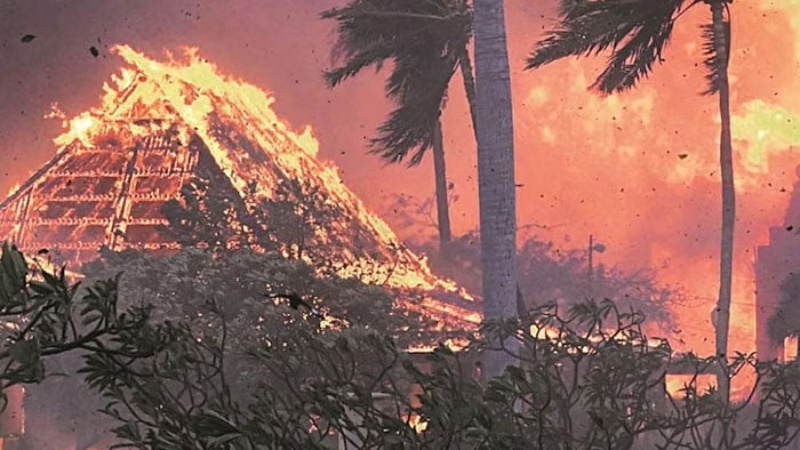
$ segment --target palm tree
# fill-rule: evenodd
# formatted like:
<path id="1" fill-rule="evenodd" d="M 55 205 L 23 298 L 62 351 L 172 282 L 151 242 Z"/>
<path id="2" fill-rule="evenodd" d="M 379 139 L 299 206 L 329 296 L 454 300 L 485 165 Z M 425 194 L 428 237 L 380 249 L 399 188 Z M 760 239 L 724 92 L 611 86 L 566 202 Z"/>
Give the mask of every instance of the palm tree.
<path id="1" fill-rule="evenodd" d="M 582 56 L 595 55 L 607 49 L 611 50 L 609 62 L 592 86 L 605 93 L 620 92 L 635 86 L 638 81 L 650 73 L 655 62 L 662 62 L 662 53 L 669 40 L 676 21 L 691 7 L 704 3 L 710 7 L 711 22 L 703 26 L 705 64 L 708 70 L 706 95 L 719 94 L 719 109 L 721 120 L 719 157 L 721 170 L 722 212 L 720 259 L 720 284 L 717 308 L 716 343 L 716 354 L 720 364 L 719 389 L 725 401 L 729 401 L 730 388 L 725 368 L 730 314 L 735 212 L 735 194 L 730 123 L 729 86 L 727 72 L 731 39 L 729 0 L 561 0 L 560 13 L 560 25 L 538 44 L 528 59 L 526 69 L 532 69 L 568 56 Z"/>
<path id="2" fill-rule="evenodd" d="M 408 166 L 416 166 L 421 162 L 428 149 L 433 150 L 440 250 L 444 251 L 452 238 L 448 204 L 448 187 L 440 116 L 446 102 L 449 84 L 456 70 L 462 71 L 469 100 L 475 96 L 471 65 L 467 48 L 471 35 L 471 10 L 465 0 L 353 0 L 345 7 L 328 10 L 322 13 L 323 18 L 337 20 L 338 39 L 334 51 L 334 57 L 341 66 L 325 72 L 326 83 L 332 88 L 368 67 L 373 66 L 380 70 L 385 63 L 390 61 L 395 64 L 386 84 L 387 95 L 396 105 L 386 122 L 378 128 L 379 136 L 371 140 L 371 151 L 389 163 L 400 163 L 410 156 Z"/>
<path id="3" fill-rule="evenodd" d="M 475 37 L 476 120 L 478 143 L 478 167 L 484 302 L 484 319 L 499 319 L 517 316 L 516 249 L 516 216 L 512 102 L 509 64 L 506 38 L 503 0 L 475 0 L 473 24 Z M 490 377 L 501 374 L 512 361 L 506 352 L 490 352 L 485 355 L 486 374 Z"/>
<path id="4" fill-rule="evenodd" d="M 516 215 L 511 94 L 502 0 L 475 0 L 475 17 L 465 0 L 352 0 L 348 7 L 326 11 L 321 17 L 336 19 L 338 23 L 338 57 L 345 61 L 342 67 L 326 72 L 325 78 L 331 87 L 371 66 L 380 69 L 383 63 L 392 59 L 395 67 L 387 82 L 387 93 L 398 106 L 379 130 L 381 135 L 372 141 L 372 151 L 390 162 L 401 162 L 412 150 L 411 165 L 419 163 L 426 149 L 433 146 L 435 161 L 439 152 L 442 164 L 434 164 L 444 170 L 443 153 L 436 150 L 436 142 L 441 136 L 440 114 L 446 100 L 448 85 L 457 67 L 462 75 L 478 147 L 479 192 L 484 308 L 485 320 L 517 316 L 517 291 L 515 265 L 516 249 Z M 501 374 L 512 358 L 502 352 L 488 352 L 484 372 L 489 377 Z M 467 47 L 472 36 L 473 25 L 477 31 L 475 36 L 476 74 L 474 78 Z M 443 172 L 437 175 L 437 180 L 444 180 Z M 481 87 L 476 89 L 476 78 Z"/>

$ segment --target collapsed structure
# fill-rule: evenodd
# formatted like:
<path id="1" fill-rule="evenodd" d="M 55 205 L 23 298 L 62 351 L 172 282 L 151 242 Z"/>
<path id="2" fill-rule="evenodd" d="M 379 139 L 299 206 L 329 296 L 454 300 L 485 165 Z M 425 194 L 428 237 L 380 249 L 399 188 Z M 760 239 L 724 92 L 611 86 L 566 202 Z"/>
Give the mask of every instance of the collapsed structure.
<path id="1" fill-rule="evenodd" d="M 157 252 L 178 250 L 179 244 L 164 234 L 161 227 L 168 224 L 161 210 L 169 200 L 180 199 L 181 189 L 194 177 L 213 179 L 217 189 L 228 190 L 245 211 L 271 196 L 280 182 L 297 179 L 314 186 L 336 212 L 337 220 L 324 222 L 310 237 L 349 262 L 337 269 L 342 276 L 359 275 L 363 280 L 401 289 L 418 289 L 428 294 L 422 299 L 404 301 L 402 306 L 427 313 L 456 327 L 472 327 L 481 320 L 477 302 L 452 282 L 433 275 L 424 259 L 404 248 L 388 225 L 373 213 L 344 185 L 335 167 L 317 159 L 318 144 L 308 128 L 298 135 L 272 109 L 273 98 L 255 86 L 221 75 L 212 64 L 198 58 L 195 51 L 188 51 L 188 65 L 158 63 L 126 46 L 114 49 L 130 65 L 105 85 L 102 106 L 65 121 L 67 131 L 56 139 L 58 154 L 11 193 L 0 205 L 0 239 L 10 240 L 27 253 L 48 248 L 74 267 L 95 258 L 102 245 L 117 250 L 131 248 Z"/>

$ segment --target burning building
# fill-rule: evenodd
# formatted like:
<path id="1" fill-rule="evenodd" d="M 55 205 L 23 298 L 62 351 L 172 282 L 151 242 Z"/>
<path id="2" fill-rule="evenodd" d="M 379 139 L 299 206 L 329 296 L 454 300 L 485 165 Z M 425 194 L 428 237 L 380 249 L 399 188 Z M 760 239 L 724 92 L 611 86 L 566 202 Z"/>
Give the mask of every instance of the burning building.
<path id="1" fill-rule="evenodd" d="M 238 210 L 249 211 L 273 195 L 278 184 L 299 179 L 320 193 L 337 220 L 316 219 L 324 226 L 315 227 L 311 236 L 326 252 L 303 255 L 312 265 L 319 266 L 322 259 L 332 255 L 347 262 L 336 269 L 343 276 L 356 275 L 365 281 L 427 294 L 399 300 L 401 306 L 439 319 L 450 327 L 471 328 L 480 322 L 479 303 L 454 283 L 434 275 L 423 258 L 404 248 L 388 225 L 369 210 L 357 196 L 344 185 L 335 167 L 317 159 L 317 143 L 308 127 L 303 133 L 295 133 L 271 109 L 274 99 L 257 87 L 219 74 L 214 66 L 192 54 L 187 65 L 161 64 L 127 47 L 118 47 L 117 51 L 129 65 L 105 85 L 101 106 L 65 121 L 66 131 L 54 140 L 59 148 L 55 156 L 0 202 L 0 240 L 10 240 L 26 253 L 35 254 L 44 248 L 74 270 L 97 257 L 103 245 L 114 250 L 135 249 L 153 252 L 172 252 L 181 246 L 165 229 L 164 207 L 170 200 L 181 200 L 181 190 L 196 178 L 208 180 L 236 202 Z M 6 429 L 18 422 L 3 416 L 0 423 Z M 21 418 L 22 403 L 12 409 Z M 48 418 L 32 417 L 32 421 Z"/>
<path id="2" fill-rule="evenodd" d="M 468 328 L 481 321 L 477 302 L 453 283 L 433 275 L 424 259 L 405 249 L 389 226 L 372 212 L 343 183 L 335 167 L 317 159 L 318 144 L 308 127 L 303 133 L 295 133 L 272 110 L 273 98 L 257 87 L 220 74 L 214 66 L 190 51 L 188 65 L 159 63 L 123 45 L 115 50 L 130 65 L 105 85 L 102 105 L 65 122 L 66 132 L 54 140 L 59 147 L 57 155 L 0 203 L 0 238 L 12 241 L 25 252 L 49 249 L 74 267 L 94 258 L 103 245 L 115 250 L 131 248 L 164 253 L 179 248 L 178 243 L 164 234 L 162 226 L 169 224 L 161 211 L 167 201 L 180 198 L 181 189 L 194 177 L 212 179 L 219 189 L 228 190 L 245 211 L 273 195 L 275 187 L 286 180 L 301 180 L 316 187 L 336 213 L 337 220 L 325 223 L 310 237 L 348 262 L 337 269 L 344 276 L 357 274 L 364 279 L 395 288 L 415 288 L 430 293 L 427 299 L 403 302 L 406 307 L 425 311 L 451 325 Z"/>
<path id="3" fill-rule="evenodd" d="M 798 177 L 782 226 L 769 227 L 769 244 L 757 248 L 755 267 L 756 283 L 756 347 L 759 360 L 766 361 L 777 359 L 783 361 L 797 358 L 797 340 L 791 337 L 786 338 L 783 342 L 776 342 L 770 335 L 770 319 L 777 313 L 783 294 L 780 286 L 788 276 L 794 273 L 800 273 L 800 202 L 800 165 L 796 171 Z M 800 317 L 784 319 L 798 321 Z"/>

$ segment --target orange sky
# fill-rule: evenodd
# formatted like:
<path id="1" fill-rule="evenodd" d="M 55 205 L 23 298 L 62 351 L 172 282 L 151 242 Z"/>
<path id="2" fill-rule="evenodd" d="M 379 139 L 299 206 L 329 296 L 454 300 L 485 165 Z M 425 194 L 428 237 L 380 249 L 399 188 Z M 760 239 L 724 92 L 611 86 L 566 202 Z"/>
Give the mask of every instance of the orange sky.
<path id="1" fill-rule="evenodd" d="M 534 72 L 522 72 L 524 58 L 541 31 L 553 21 L 553 0 L 506 0 L 514 93 L 517 164 L 520 224 L 561 225 L 539 235 L 565 246 L 584 246 L 589 232 L 609 247 L 601 262 L 632 267 L 647 265 L 661 269 L 663 283 L 684 285 L 695 300 L 676 309 L 684 337 L 700 351 L 711 350 L 709 315 L 716 294 L 719 206 L 718 199 L 716 98 L 698 96 L 704 85 L 698 24 L 709 16 L 702 8 L 684 18 L 665 57 L 667 61 L 634 92 L 603 98 L 586 90 L 603 59 L 561 62 Z M 222 3 L 209 0 L 162 2 L 155 0 L 122 3 L 96 0 L 78 2 L 5 0 L 0 5 L 0 74 L 0 193 L 54 155 L 50 140 L 58 133 L 59 123 L 40 119 L 54 100 L 70 116 L 98 103 L 101 85 L 121 64 L 104 47 L 123 42 L 157 57 L 165 47 L 177 51 L 180 45 L 196 46 L 223 70 L 275 92 L 277 111 L 298 128 L 311 123 L 321 143 L 321 155 L 340 165 L 345 181 L 375 209 L 384 210 L 386 196 L 401 193 L 424 197 L 432 194 L 432 168 L 429 161 L 418 168 L 386 167 L 365 152 L 365 142 L 389 110 L 382 94 L 383 77 L 370 74 L 329 93 L 318 75 L 328 65 L 331 25 L 316 19 L 318 12 L 343 1 L 238 0 Z M 800 33 L 800 0 L 760 1 L 734 2 L 734 52 L 730 66 L 739 198 L 733 333 L 736 349 L 752 350 L 752 254 L 755 246 L 765 241 L 768 227 L 781 222 L 800 158 L 794 150 L 800 141 L 797 94 L 800 83 L 795 75 L 800 55 L 794 45 Z M 473 228 L 477 222 L 475 150 L 460 79 L 454 81 L 444 122 L 449 174 L 460 197 L 452 212 L 457 232 Z M 28 32 L 38 36 L 32 44 L 21 44 L 18 37 Z M 93 58 L 87 49 L 93 45 L 101 48 L 101 58 Z M 395 220 L 390 211 L 382 211 L 391 224 Z"/>

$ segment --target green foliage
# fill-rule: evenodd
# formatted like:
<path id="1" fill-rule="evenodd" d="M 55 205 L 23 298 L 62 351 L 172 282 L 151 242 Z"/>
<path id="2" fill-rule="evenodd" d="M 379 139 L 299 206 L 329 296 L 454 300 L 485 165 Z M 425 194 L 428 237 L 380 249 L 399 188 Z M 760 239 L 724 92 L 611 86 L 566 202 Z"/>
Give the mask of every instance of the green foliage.
<path id="1" fill-rule="evenodd" d="M 751 355 L 737 355 L 725 371 L 731 378 L 749 368 L 755 371 L 758 402 L 729 405 L 721 401 L 714 390 L 703 392 L 697 377 L 717 362 L 688 355 L 677 362 L 667 341 L 652 342 L 642 334 L 643 313 L 621 311 L 610 301 L 581 303 L 562 315 L 555 304 L 530 310 L 525 321 L 509 320 L 487 324 L 466 350 L 455 352 L 441 346 L 422 360 L 403 351 L 392 338 L 360 326 L 326 334 L 297 316 L 286 328 L 293 330 L 248 352 L 251 386 L 235 386 L 230 377 L 238 354 L 228 340 L 234 335 L 228 325 L 237 323 L 220 304 L 242 292 L 227 292 L 237 283 L 247 282 L 244 273 L 229 286 L 208 286 L 199 272 L 194 274 L 199 289 L 219 289 L 229 297 L 215 297 L 194 312 L 184 311 L 177 321 L 154 322 L 146 306 L 136 305 L 119 314 L 117 305 L 126 292 L 124 277 L 100 280 L 84 290 L 68 283 L 62 270 L 57 277 L 37 267 L 29 268 L 19 252 L 6 245 L 1 258 L 5 315 L 19 319 L 0 354 L 7 366 L 1 377 L 5 385 L 42 380 L 46 358 L 78 348 L 87 352 L 81 374 L 108 402 L 104 410 L 118 424 L 113 431 L 122 444 L 141 449 L 242 449 L 329 448 L 338 436 L 359 448 L 580 449 L 620 448 L 695 449 L 781 449 L 793 441 L 800 429 L 800 373 L 797 364 L 756 363 Z M 494 343 L 509 339 L 518 339 L 517 363 L 498 379 L 475 379 L 473 362 Z M 162 278 L 177 291 L 189 287 L 168 270 L 172 266 L 198 268 L 187 255 L 178 255 L 156 271 L 138 273 L 153 282 Z M 662 386 L 665 375 L 678 362 L 696 376 L 685 386 L 683 398 L 669 397 Z M 139 254 L 114 255 L 135 270 Z M 412 428 L 412 417 L 427 424 L 424 433 Z M 238 263 L 250 267 L 253 255 L 239 255 Z M 152 290 L 147 297 L 165 300 Z M 194 256 L 211 254 L 194 250 Z M 230 260 L 221 267 L 235 266 Z"/>
<path id="2" fill-rule="evenodd" d="M 108 412 L 122 424 L 115 432 L 124 442 L 138 449 L 330 449 L 337 436 L 358 449 L 397 448 L 434 449 L 648 449 L 776 449 L 791 443 L 799 429 L 800 376 L 797 365 L 756 364 L 751 356 L 738 355 L 727 369 L 731 377 L 748 367 L 756 370 L 760 395 L 758 403 L 729 405 L 720 401 L 714 390 L 703 392 L 696 377 L 685 386 L 683 398 L 670 397 L 662 385 L 669 368 L 678 363 L 698 375 L 717 362 L 688 355 L 677 362 L 667 341 L 652 342 L 642 334 L 643 314 L 621 311 L 608 301 L 580 303 L 563 316 L 555 305 L 530 310 L 528 323 L 510 320 L 488 324 L 466 349 L 455 353 L 444 346 L 425 356 L 405 354 L 392 339 L 367 330 L 348 330 L 341 333 L 321 334 L 302 328 L 288 338 L 289 352 L 277 346 L 266 346 L 252 353 L 254 363 L 259 365 L 264 380 L 255 387 L 245 403 L 234 400 L 225 376 L 225 334 L 198 338 L 189 328 L 171 325 L 173 339 L 150 344 L 164 349 L 160 355 L 130 365 L 124 376 L 115 375 L 127 385 L 94 383 L 112 402 Z M 473 377 L 474 362 L 491 342 L 503 342 L 509 337 L 520 341 L 517 363 L 498 379 L 482 380 Z M 423 433 L 412 428 L 414 417 L 427 425 Z"/>
<path id="3" fill-rule="evenodd" d="M 141 306 L 134 306 L 120 310 L 118 306 L 117 279 L 113 277 L 98 280 L 79 293 L 79 285 L 68 282 L 64 267 L 53 273 L 38 264 L 29 265 L 22 253 L 7 243 L 3 243 L 0 259 L 0 314 L 3 318 L 2 331 L 3 341 L 0 350 L 0 362 L 4 370 L 0 374 L 0 388 L 4 389 L 12 385 L 41 382 L 48 374 L 46 362 L 54 356 L 80 350 L 91 352 L 99 357 L 116 358 L 115 354 L 107 352 L 107 345 L 122 336 L 139 333 L 149 322 L 149 308 Z M 157 352 L 159 348 L 148 348 L 132 356 L 136 357 Z"/>
<path id="4" fill-rule="evenodd" d="M 125 271 L 130 301 L 147 302 L 151 297 L 156 305 L 184 305 L 171 307 L 168 316 L 175 320 L 184 317 L 177 313 L 210 300 L 218 301 L 228 311 L 239 311 L 236 321 L 249 332 L 238 333 L 240 327 L 232 326 L 234 340 L 247 335 L 245 342 L 261 343 L 266 330 L 275 330 L 294 321 L 283 318 L 264 319 L 263 295 L 268 292 L 297 291 L 335 316 L 345 318 L 353 325 L 383 330 L 406 342 L 425 342 L 427 332 L 439 326 L 433 321 L 400 306 L 401 301 L 413 301 L 425 294 L 415 289 L 389 289 L 360 281 L 365 278 L 374 280 L 379 273 L 388 279 L 397 265 L 404 264 L 403 246 L 390 246 L 396 257 L 392 267 L 381 267 L 369 258 L 357 259 L 348 249 L 356 248 L 371 256 L 381 243 L 358 226 L 347 226 L 350 220 L 325 194 L 321 188 L 309 182 L 295 179 L 280 179 L 270 198 L 263 199 L 255 197 L 256 185 L 250 185 L 243 199 L 220 180 L 212 182 L 198 177 L 183 191 L 181 201 L 170 202 L 163 211 L 170 225 L 161 230 L 185 245 L 179 256 L 164 259 L 130 251 L 119 253 L 101 251 L 101 260 L 84 267 L 86 274 Z M 185 229 L 201 222 L 215 225 L 207 229 L 201 226 L 190 232 Z M 352 275 L 346 279 L 338 275 L 345 268 Z M 153 282 L 159 286 L 138 291 L 136 286 L 151 286 Z M 217 179 L 210 171 L 207 180 Z"/>
<path id="5" fill-rule="evenodd" d="M 200 176 L 192 178 L 180 191 L 181 198 L 166 202 L 162 211 L 169 225 L 160 227 L 160 231 L 183 246 L 209 249 L 216 253 L 244 248 L 251 248 L 270 251 L 282 251 L 297 259 L 301 259 L 310 251 L 319 250 L 320 243 L 314 238 L 320 229 L 338 218 L 339 210 L 326 199 L 320 187 L 309 182 L 292 179 L 280 179 L 270 199 L 256 199 L 254 194 L 256 186 L 252 184 L 242 197 L 222 175 L 213 170 L 205 170 Z"/>
<path id="6" fill-rule="evenodd" d="M 0 299 L 4 308 L 15 310 L 18 308 L 24 310 L 25 302 L 25 289 L 27 282 L 28 268 L 23 255 L 6 242 L 3 246 L 2 253 L 0 256 L 0 264 L 2 267 L 2 272 L 0 272 Z M 39 283 L 37 280 L 37 287 Z"/>
<path id="7" fill-rule="evenodd" d="M 434 339 L 434 324 L 415 313 L 409 312 L 395 304 L 392 293 L 378 286 L 365 285 L 355 279 L 343 279 L 332 275 L 320 276 L 314 268 L 301 261 L 287 259 L 274 252 L 264 254 L 245 249 L 215 255 L 207 250 L 186 248 L 171 256 L 158 256 L 129 250 L 121 253 L 103 250 L 100 259 L 85 266 L 84 271 L 91 280 L 124 270 L 120 280 L 120 299 L 127 304 L 152 304 L 154 319 L 188 324 L 196 331 L 220 332 L 225 324 L 227 331 L 228 369 L 233 375 L 235 385 L 251 386 L 255 369 L 242 357 L 245 352 L 260 346 L 270 346 L 293 351 L 291 336 L 300 331 L 321 334 L 333 332 L 337 328 L 352 328 L 378 331 L 392 335 L 402 346 Z M 285 303 L 275 303 L 265 296 L 271 292 L 291 291 L 297 292 L 330 317 L 327 328 L 304 311 L 294 311 Z"/>
<path id="8" fill-rule="evenodd" d="M 173 324 L 168 322 L 153 332 L 127 336 L 116 341 L 114 351 L 127 352 L 138 347 L 161 347 L 161 352 L 146 359 L 139 359 L 120 366 L 102 358 L 90 357 L 81 372 L 86 373 L 89 386 L 102 393 L 108 402 L 103 411 L 120 424 L 111 431 L 123 442 L 134 448 L 163 450 L 229 448 L 237 441 L 237 412 L 225 379 L 224 360 L 225 339 L 216 342 L 204 332 L 201 338 L 185 324 Z"/>

